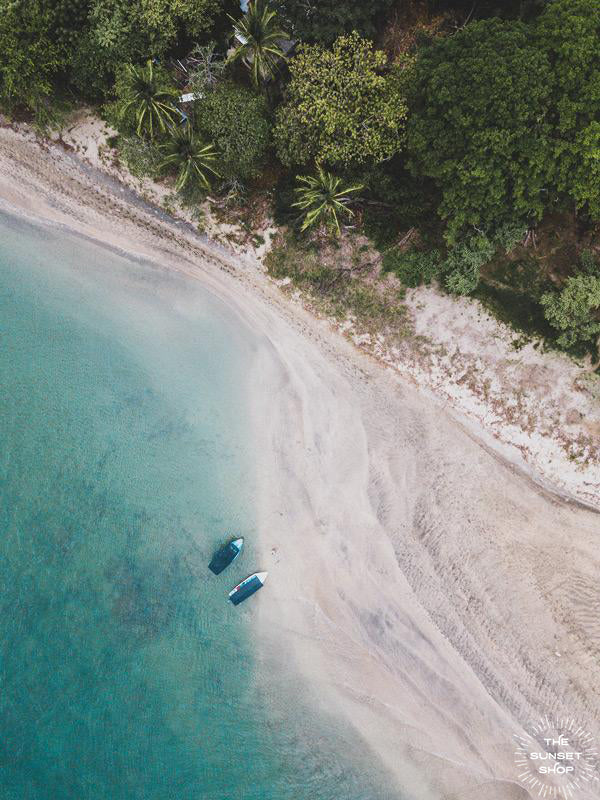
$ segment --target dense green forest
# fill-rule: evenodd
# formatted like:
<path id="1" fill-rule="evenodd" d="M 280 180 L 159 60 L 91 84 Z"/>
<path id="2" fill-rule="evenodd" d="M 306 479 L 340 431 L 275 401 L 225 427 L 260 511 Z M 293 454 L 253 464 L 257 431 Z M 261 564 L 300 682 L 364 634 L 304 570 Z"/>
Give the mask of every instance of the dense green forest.
<path id="1" fill-rule="evenodd" d="M 277 221 L 290 227 L 289 250 L 313 248 L 351 232 L 365 234 L 383 254 L 383 269 L 395 273 L 406 287 L 436 280 L 445 291 L 476 296 L 505 321 L 574 353 L 595 352 L 600 331 L 600 262 L 597 255 L 600 218 L 600 0 L 255 0 L 242 9 L 234 0 L 0 0 L 0 105 L 5 114 L 50 127 L 63 107 L 83 102 L 91 104 L 119 131 L 118 148 L 133 167 L 155 177 L 172 174 L 183 200 L 193 204 L 209 191 L 248 203 L 256 194 L 269 199 Z"/>

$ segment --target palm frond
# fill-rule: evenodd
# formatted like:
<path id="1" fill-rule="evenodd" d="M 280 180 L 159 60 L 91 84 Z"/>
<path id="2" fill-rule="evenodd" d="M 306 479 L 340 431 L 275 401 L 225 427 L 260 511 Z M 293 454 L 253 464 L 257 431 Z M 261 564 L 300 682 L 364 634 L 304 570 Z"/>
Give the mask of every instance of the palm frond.
<path id="1" fill-rule="evenodd" d="M 162 133 L 173 120 L 176 114 L 176 110 L 173 101 L 177 96 L 177 90 L 164 85 L 164 80 L 155 71 L 152 61 L 148 60 L 145 66 L 138 67 L 130 64 L 126 68 L 125 77 L 127 88 L 127 98 L 121 109 L 121 113 L 124 117 L 133 111 L 137 134 L 141 136 L 147 133 L 152 139 L 156 126 Z"/>
<path id="2" fill-rule="evenodd" d="M 160 147 L 165 157 L 158 168 L 165 170 L 174 168 L 177 172 L 176 189 L 180 191 L 194 183 L 205 189 L 211 189 L 207 172 L 219 176 L 215 166 L 218 154 L 213 145 L 205 142 L 195 133 L 189 123 L 183 128 L 171 129 L 171 138 Z"/>
<path id="3" fill-rule="evenodd" d="M 359 184 L 351 186 L 343 186 L 341 178 L 335 176 L 318 166 L 316 176 L 297 176 L 298 185 L 295 191 L 297 199 L 292 205 L 304 212 L 302 231 L 323 225 L 330 230 L 334 230 L 339 236 L 341 232 L 340 218 L 353 218 L 354 212 L 348 205 L 354 200 L 351 195 L 361 190 L 363 186 Z"/>
<path id="4" fill-rule="evenodd" d="M 233 24 L 233 36 L 235 49 L 228 61 L 242 61 L 251 72 L 253 83 L 257 85 L 273 76 L 277 68 L 278 62 L 285 57 L 280 42 L 288 38 L 288 34 L 278 27 L 277 12 L 269 8 L 267 0 L 254 0 L 248 4 L 248 10 L 242 18 L 237 20 L 228 15 Z"/>

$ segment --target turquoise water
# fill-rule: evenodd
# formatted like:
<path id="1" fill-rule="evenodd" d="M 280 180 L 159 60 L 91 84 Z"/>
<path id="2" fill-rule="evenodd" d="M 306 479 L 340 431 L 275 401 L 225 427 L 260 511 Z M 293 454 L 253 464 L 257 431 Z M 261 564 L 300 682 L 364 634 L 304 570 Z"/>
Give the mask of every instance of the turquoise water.
<path id="1" fill-rule="evenodd" d="M 1 515 L 0 520 L 0 797 L 4 800 L 270 800 L 359 800 L 399 797 L 382 789 L 377 769 L 355 735 L 305 702 L 303 687 L 273 653 L 262 653 L 252 625 L 258 597 L 237 609 L 226 602 L 226 593 L 238 580 L 261 566 L 254 548 L 252 451 L 246 400 L 257 344 L 251 332 L 223 305 L 192 282 L 125 258 L 63 232 L 37 228 L 0 214 Z M 215 545 L 232 533 L 246 536 L 246 551 L 224 575 L 215 578 L 205 568 Z"/>

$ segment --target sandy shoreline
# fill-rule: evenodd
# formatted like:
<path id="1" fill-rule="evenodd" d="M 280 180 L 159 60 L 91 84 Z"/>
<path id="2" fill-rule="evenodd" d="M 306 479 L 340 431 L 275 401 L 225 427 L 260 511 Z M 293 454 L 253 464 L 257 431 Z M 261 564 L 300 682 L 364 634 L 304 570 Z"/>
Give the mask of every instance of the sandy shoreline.
<path id="1" fill-rule="evenodd" d="M 8 129 L 0 129 L 0 200 L 22 215 L 62 225 L 89 237 L 196 277 L 233 307 L 264 340 L 258 368 L 262 390 L 254 398 L 261 492 L 259 510 L 265 567 L 270 570 L 269 587 L 257 605 L 262 637 L 288 643 L 323 705 L 355 725 L 374 754 L 397 778 L 400 789 L 390 787 L 390 798 L 525 798 L 513 760 L 513 734 L 544 714 L 574 716 L 600 740 L 600 591 L 597 586 L 600 522 L 598 514 L 552 496 L 487 450 L 434 402 L 394 378 L 319 321 L 288 301 L 256 270 L 148 206 L 55 146 L 41 146 Z M 577 797 L 599 797 L 598 787 Z"/>

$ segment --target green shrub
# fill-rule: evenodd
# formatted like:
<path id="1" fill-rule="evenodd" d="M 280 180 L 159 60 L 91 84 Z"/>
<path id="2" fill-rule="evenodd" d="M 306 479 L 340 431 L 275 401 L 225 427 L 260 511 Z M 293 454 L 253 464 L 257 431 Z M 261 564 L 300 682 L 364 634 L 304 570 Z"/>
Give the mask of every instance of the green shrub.
<path id="1" fill-rule="evenodd" d="M 474 291 L 479 282 L 481 267 L 492 259 L 496 249 L 493 243 L 484 234 L 477 234 L 451 248 L 443 265 L 443 269 L 446 274 L 445 284 L 450 292 L 461 295 L 467 295 Z"/>
<path id="2" fill-rule="evenodd" d="M 414 249 L 401 251 L 396 247 L 392 247 L 385 252 L 383 258 L 383 271 L 388 272 L 394 272 L 405 286 L 413 288 L 422 284 L 428 284 L 439 275 L 441 264 L 440 253 L 436 250 L 425 252 Z"/>
<path id="3" fill-rule="evenodd" d="M 523 224 L 517 223 L 512 223 L 508 222 L 500 226 L 495 232 L 493 238 L 493 242 L 501 249 L 503 253 L 508 254 L 523 240 L 526 234 L 526 228 Z"/>
<path id="4" fill-rule="evenodd" d="M 600 263 L 596 258 L 594 254 L 591 250 L 587 249 L 581 253 L 580 260 L 580 264 L 582 272 L 589 275 L 600 277 Z"/>
<path id="5" fill-rule="evenodd" d="M 427 175 L 436 181 L 442 196 L 438 213 L 447 223 L 446 238 L 452 245 L 472 227 L 492 231 L 502 223 L 518 219 L 524 223 L 541 218 L 547 199 L 546 189 L 552 166 L 550 130 L 547 120 L 550 91 L 550 63 L 544 52 L 536 44 L 530 28 L 522 22 L 488 19 L 469 23 L 453 35 L 438 39 L 429 47 L 420 47 L 413 72 L 410 115 L 407 131 L 411 167 L 417 175 Z M 473 279 L 468 270 L 450 281 L 453 286 L 472 284 Z"/>
<path id="6" fill-rule="evenodd" d="M 552 326 L 559 331 L 558 344 L 568 349 L 581 344 L 595 344 L 600 336 L 600 277 L 589 275 L 579 274 L 569 278 L 561 292 L 548 292 L 542 296 L 541 301 L 546 318 Z"/>
<path id="7" fill-rule="evenodd" d="M 385 161 L 402 149 L 404 138 L 404 123 L 407 113 L 401 70 L 389 67 L 386 53 L 375 49 L 373 43 L 355 33 L 339 37 L 329 50 L 317 45 L 301 45 L 297 53 L 289 62 L 291 78 L 286 88 L 286 101 L 278 110 L 274 133 L 279 159 L 287 166 L 307 164 L 314 161 L 336 167 Z"/>
<path id="8" fill-rule="evenodd" d="M 243 181 L 259 175 L 265 155 L 270 143 L 270 126 L 266 101 L 263 97 L 248 89 L 229 82 L 217 83 L 213 90 L 206 90 L 205 97 L 194 104 L 194 116 L 195 124 L 208 141 L 213 142 L 219 154 L 218 171 L 225 178 L 236 178 Z"/>

